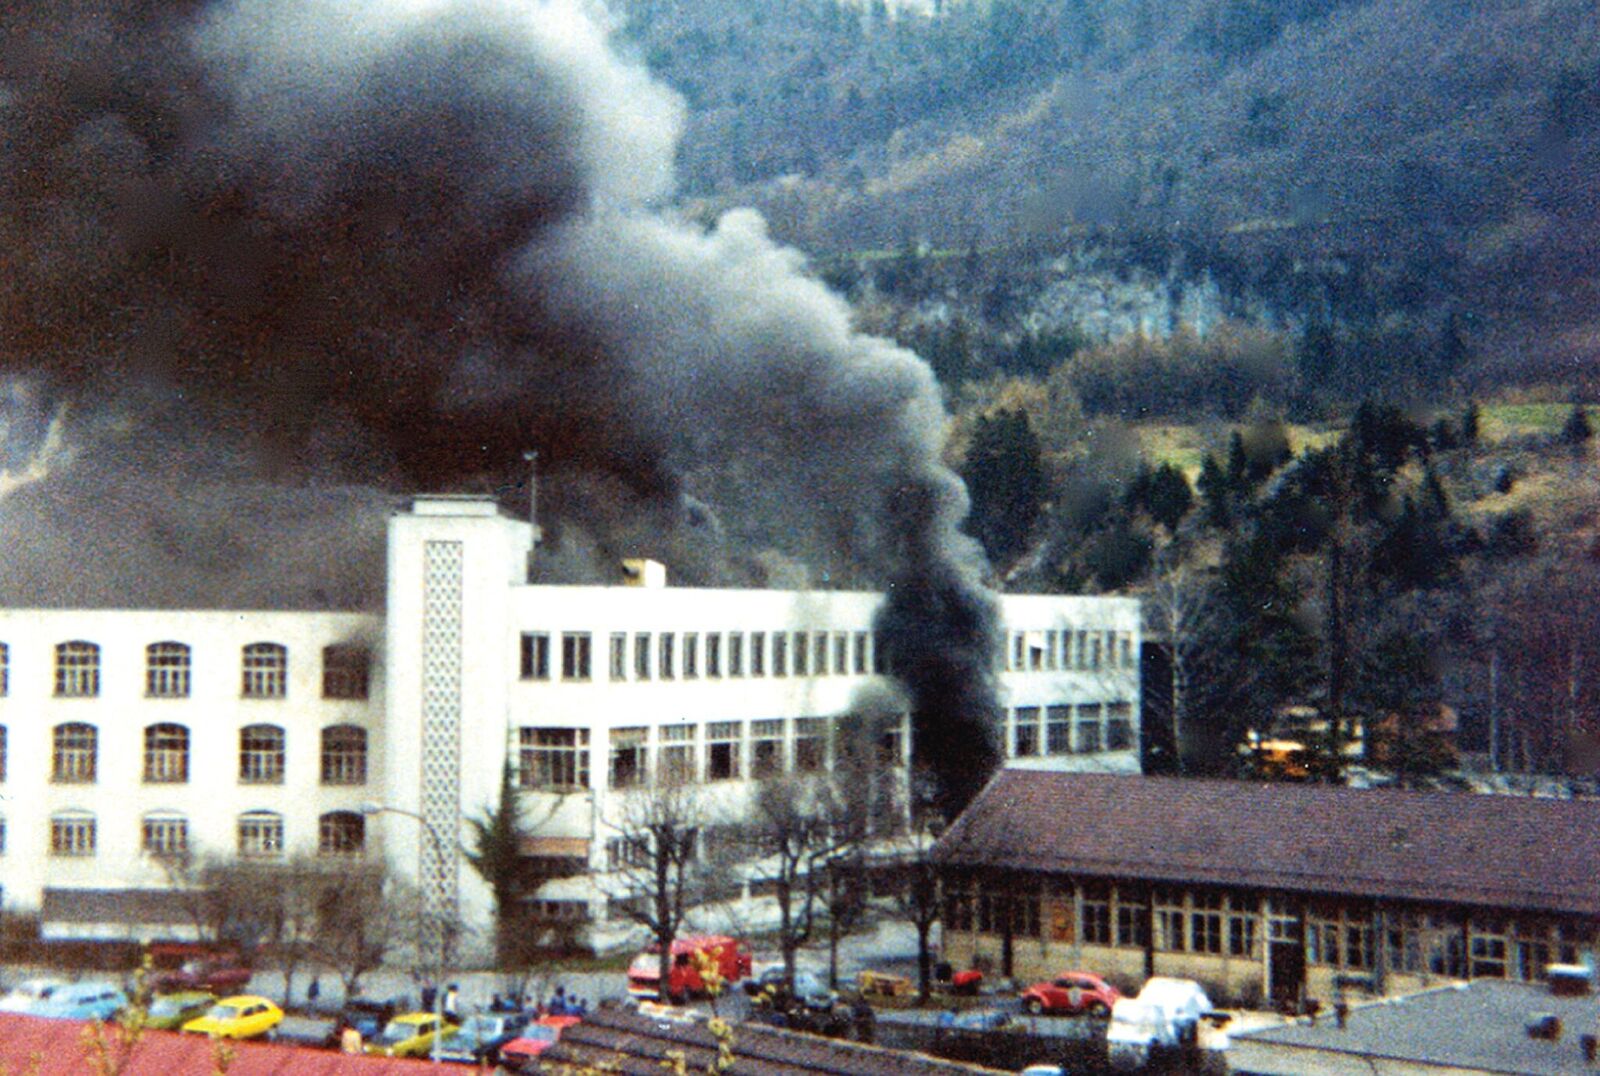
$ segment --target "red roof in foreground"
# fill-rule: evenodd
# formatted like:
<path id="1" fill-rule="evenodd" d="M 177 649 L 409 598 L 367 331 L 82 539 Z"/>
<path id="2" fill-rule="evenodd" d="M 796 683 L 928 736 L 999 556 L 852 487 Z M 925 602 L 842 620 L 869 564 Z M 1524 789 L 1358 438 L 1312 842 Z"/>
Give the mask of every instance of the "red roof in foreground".
<path id="1" fill-rule="evenodd" d="M 1006 769 L 997 774 L 935 846 L 934 855 L 947 864 L 1165 882 L 1267 888 L 1295 892 L 1433 901 L 1600 916 L 1600 800 L 1571 800 L 1280 783 L 1061 773 Z"/>
<path id="2" fill-rule="evenodd" d="M 91 1071 L 85 1037 L 88 1023 L 0 1013 L 0 1071 L 48 1076 L 80 1076 Z M 338 1052 L 253 1042 L 229 1043 L 235 1055 L 227 1070 L 229 1076 L 274 1076 L 281 1073 L 297 1076 L 372 1076 L 437 1071 L 430 1062 L 344 1055 Z M 205 1036 L 152 1030 L 134 1048 L 127 1065 L 119 1070 L 122 1076 L 213 1076 L 216 1057 L 213 1042 Z M 109 1025 L 105 1031 L 110 1040 L 118 1030 Z"/>

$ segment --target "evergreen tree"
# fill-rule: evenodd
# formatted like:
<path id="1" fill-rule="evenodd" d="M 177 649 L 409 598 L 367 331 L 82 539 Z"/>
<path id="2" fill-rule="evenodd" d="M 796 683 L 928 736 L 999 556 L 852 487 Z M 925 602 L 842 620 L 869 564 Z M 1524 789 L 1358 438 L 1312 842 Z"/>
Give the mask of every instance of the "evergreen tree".
<path id="1" fill-rule="evenodd" d="M 1460 422 L 1460 442 L 1464 447 L 1473 448 L 1477 446 L 1480 435 L 1480 409 L 1475 400 L 1469 400 Z"/>
<path id="2" fill-rule="evenodd" d="M 1151 517 L 1167 529 L 1170 534 L 1175 534 L 1180 523 L 1193 507 L 1194 501 L 1193 492 L 1183 472 L 1169 462 L 1163 462 L 1148 478 L 1144 500 Z"/>
<path id="3" fill-rule="evenodd" d="M 971 496 L 970 530 L 998 565 L 1010 560 L 1025 550 L 1043 502 L 1044 480 L 1039 444 L 1024 410 L 1017 409 L 979 418 L 962 472 Z"/>
<path id="4" fill-rule="evenodd" d="M 495 904 L 496 957 L 504 957 L 512 946 L 518 909 L 523 895 L 523 860 L 522 847 L 525 834 L 522 826 L 520 796 L 511 762 L 508 760 L 503 768 L 498 804 L 467 820 L 471 831 L 471 846 L 465 853 L 469 862 L 489 887 Z"/>
<path id="5" fill-rule="evenodd" d="M 1209 526 L 1220 529 L 1227 529 L 1231 524 L 1230 495 L 1226 476 L 1214 455 L 1208 454 L 1203 462 L 1197 485 L 1204 504 L 1204 522 Z"/>
<path id="6" fill-rule="evenodd" d="M 1586 445 L 1593 435 L 1593 430 L 1585 408 L 1582 404 L 1575 402 L 1562 428 L 1560 436 L 1561 442 L 1575 449 Z"/>

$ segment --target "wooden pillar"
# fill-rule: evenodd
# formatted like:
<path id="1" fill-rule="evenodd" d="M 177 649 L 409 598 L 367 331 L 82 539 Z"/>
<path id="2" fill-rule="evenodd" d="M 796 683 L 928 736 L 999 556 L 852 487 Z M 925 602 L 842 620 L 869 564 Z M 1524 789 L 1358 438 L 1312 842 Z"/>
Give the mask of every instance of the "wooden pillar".
<path id="1" fill-rule="evenodd" d="M 1156 974 L 1155 969 L 1155 949 L 1154 945 L 1155 925 L 1155 901 L 1154 896 L 1155 886 L 1146 884 L 1144 913 L 1146 938 L 1144 949 L 1146 978 L 1152 977 Z"/>

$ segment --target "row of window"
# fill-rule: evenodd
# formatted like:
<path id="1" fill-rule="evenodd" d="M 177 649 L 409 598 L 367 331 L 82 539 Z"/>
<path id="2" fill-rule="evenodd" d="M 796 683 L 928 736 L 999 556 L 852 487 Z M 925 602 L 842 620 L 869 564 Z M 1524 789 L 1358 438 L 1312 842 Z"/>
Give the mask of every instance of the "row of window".
<path id="1" fill-rule="evenodd" d="M 1011 671 L 1024 671 L 1132 669 L 1135 661 L 1131 632 L 1092 630 L 1053 630 L 1012 631 L 1008 666 Z"/>
<path id="2" fill-rule="evenodd" d="M 52 728 L 50 779 L 57 784 L 90 784 L 99 780 L 99 739 L 97 726 L 85 723 L 63 723 Z M 190 780 L 191 741 L 189 728 L 178 723 L 157 723 L 144 728 L 141 780 L 151 784 L 183 784 Z M 325 785 L 362 785 L 366 783 L 369 751 L 367 730 L 353 725 L 335 725 L 321 729 L 320 760 L 321 783 Z M 283 727 L 259 723 L 239 729 L 238 779 L 241 784 L 283 784 L 287 737 Z M 7 729 L 0 725 L 0 783 L 7 778 Z"/>
<path id="3" fill-rule="evenodd" d="M 662 784 L 773 778 L 785 772 L 819 772 L 828 766 L 830 723 L 825 717 L 708 722 L 703 726 L 693 723 L 660 726 L 656 736 L 654 777 Z M 519 731 L 519 784 L 525 788 L 555 791 L 591 788 L 590 732 L 583 728 L 524 728 Z M 639 787 L 650 783 L 652 747 L 648 726 L 610 729 L 608 733 L 607 778 L 610 789 Z M 885 733 L 878 747 L 886 764 L 903 764 L 903 731 L 898 728 Z"/>
<path id="4" fill-rule="evenodd" d="M 98 820 L 94 814 L 81 811 L 61 811 L 50 817 L 49 853 L 54 857 L 93 857 L 98 851 Z M 239 815 L 236 824 L 237 853 L 244 858 L 275 858 L 283 855 L 285 847 L 283 816 L 271 811 L 251 811 Z M 188 818 L 172 813 L 150 813 L 140 820 L 140 847 L 144 853 L 157 857 L 179 856 L 190 851 Z M 335 811 L 322 814 L 318 821 L 318 853 L 324 855 L 360 855 L 365 849 L 365 818 L 357 812 Z M 5 852 L 5 820 L 0 817 L 0 855 Z"/>
<path id="5" fill-rule="evenodd" d="M 871 631 L 646 632 L 612 632 L 609 637 L 609 679 L 613 681 L 685 680 L 726 678 L 885 674 L 884 649 Z M 1009 668 L 1018 671 L 1131 669 L 1134 661 L 1131 632 L 1050 630 L 1012 633 Z M 560 679 L 574 681 L 592 680 L 593 636 L 588 632 L 526 632 L 520 638 L 520 676 L 526 680 L 552 679 L 552 645 L 559 641 Z"/>
<path id="6" fill-rule="evenodd" d="M 1368 906 L 1316 901 L 1302 911 L 1287 901 L 1213 891 L 1165 887 L 1127 892 L 1107 884 L 1030 888 L 1011 882 L 1003 887 L 969 883 L 946 886 L 945 922 L 949 930 L 1046 939 L 1059 942 L 1260 959 L 1262 939 L 1302 946 L 1307 963 L 1359 973 L 1373 969 L 1381 942 L 1389 971 L 1457 977 L 1507 977 L 1531 981 L 1544 980 L 1549 963 L 1572 963 L 1595 938 L 1594 928 L 1533 917 L 1513 921 L 1495 914 L 1469 916 L 1417 910 L 1395 910 L 1379 919 Z"/>
<path id="7" fill-rule="evenodd" d="M 1011 757 L 1054 756 L 1130 749 L 1135 746 L 1131 702 L 1070 705 L 1030 706 L 1017 707 L 1012 712 L 1009 746 Z"/>
<path id="8" fill-rule="evenodd" d="M 614 681 L 684 680 L 729 678 L 883 674 L 882 656 L 869 632 L 789 632 L 612 632 L 609 643 L 609 678 Z M 585 681 L 592 679 L 592 634 L 587 632 L 560 633 L 560 679 Z M 552 677 L 551 657 L 552 635 L 533 631 L 521 636 L 520 674 L 523 679 L 548 680 Z"/>
<path id="9" fill-rule="evenodd" d="M 54 649 L 54 696 L 67 698 L 97 697 L 101 690 L 102 651 L 99 644 L 77 640 L 57 644 Z M 281 699 L 286 697 L 288 678 L 288 648 L 278 643 L 260 642 L 243 646 L 241 654 L 241 696 L 249 699 Z M 191 646 L 182 642 L 162 641 L 146 646 L 145 695 L 152 698 L 186 698 L 190 695 L 193 663 Z M 366 648 L 337 645 L 322 648 L 322 696 L 331 699 L 364 699 L 369 696 L 370 656 Z M 0 643 L 0 696 L 9 693 L 9 644 Z"/>

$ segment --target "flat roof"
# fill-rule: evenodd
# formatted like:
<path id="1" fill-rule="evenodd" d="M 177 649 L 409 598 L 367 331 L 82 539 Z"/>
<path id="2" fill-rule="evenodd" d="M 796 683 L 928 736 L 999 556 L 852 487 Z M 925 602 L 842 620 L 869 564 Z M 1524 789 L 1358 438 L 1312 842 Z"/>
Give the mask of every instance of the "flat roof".
<path id="1" fill-rule="evenodd" d="M 1234 1072 L 1285 1074 L 1373 1071 L 1366 1058 L 1436 1066 L 1455 1071 L 1553 1076 L 1587 1070 L 1578 1036 L 1596 1033 L 1596 998 L 1552 995 L 1547 988 L 1523 983 L 1482 979 L 1354 1007 L 1343 1030 L 1328 1013 L 1314 1025 L 1299 1023 L 1234 1034 L 1228 1058 Z M 1553 1041 L 1528 1036 L 1527 1024 L 1541 1014 L 1553 1014 L 1562 1021 L 1562 1035 Z"/>

